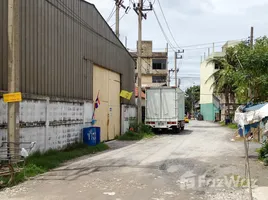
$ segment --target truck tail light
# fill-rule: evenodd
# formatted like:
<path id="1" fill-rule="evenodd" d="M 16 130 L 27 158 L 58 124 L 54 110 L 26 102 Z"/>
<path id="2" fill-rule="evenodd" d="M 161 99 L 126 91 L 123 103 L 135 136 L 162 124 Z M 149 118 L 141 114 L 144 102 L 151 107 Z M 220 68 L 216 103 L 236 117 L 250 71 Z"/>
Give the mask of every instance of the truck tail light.
<path id="1" fill-rule="evenodd" d="M 167 122 L 167 124 L 176 124 L 176 122 Z"/>
<path id="2" fill-rule="evenodd" d="M 156 123 L 154 122 L 146 122 L 146 124 L 152 124 L 152 125 Z"/>

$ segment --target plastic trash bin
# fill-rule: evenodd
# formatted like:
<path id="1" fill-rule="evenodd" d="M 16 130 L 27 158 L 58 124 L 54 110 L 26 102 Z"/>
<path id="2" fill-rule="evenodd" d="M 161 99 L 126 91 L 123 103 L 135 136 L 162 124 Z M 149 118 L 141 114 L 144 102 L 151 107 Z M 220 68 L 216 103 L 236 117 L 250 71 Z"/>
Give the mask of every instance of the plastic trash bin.
<path id="1" fill-rule="evenodd" d="M 101 134 L 100 127 L 85 127 L 87 128 L 83 128 L 83 143 L 84 143 L 90 146 L 94 146 L 100 143 L 100 136 Z"/>

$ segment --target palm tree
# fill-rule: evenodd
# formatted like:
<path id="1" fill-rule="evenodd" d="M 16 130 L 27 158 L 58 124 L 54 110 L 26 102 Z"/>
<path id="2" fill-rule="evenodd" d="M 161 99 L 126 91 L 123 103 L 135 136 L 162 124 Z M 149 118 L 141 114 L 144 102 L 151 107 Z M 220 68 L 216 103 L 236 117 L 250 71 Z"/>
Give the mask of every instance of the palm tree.
<path id="1" fill-rule="evenodd" d="M 213 85 L 212 83 L 211 87 L 214 91 L 214 93 L 219 94 L 224 94 L 225 100 L 225 102 L 227 106 L 227 115 L 229 118 L 230 114 L 230 96 L 234 96 L 235 92 L 235 87 L 234 82 L 235 84 L 235 79 L 234 77 L 239 65 L 238 61 L 236 57 L 236 53 L 235 48 L 231 47 L 226 50 L 225 56 L 221 57 L 215 57 L 208 60 L 208 64 L 213 62 L 218 69 L 210 76 L 206 82 L 206 83 L 211 80 L 213 80 Z"/>

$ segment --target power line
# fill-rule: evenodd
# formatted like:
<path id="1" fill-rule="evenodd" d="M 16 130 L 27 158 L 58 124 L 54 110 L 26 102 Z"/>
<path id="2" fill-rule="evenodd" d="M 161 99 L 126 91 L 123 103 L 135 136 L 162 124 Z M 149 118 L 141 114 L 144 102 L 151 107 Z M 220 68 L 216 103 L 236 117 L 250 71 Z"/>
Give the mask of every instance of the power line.
<path id="1" fill-rule="evenodd" d="M 229 40 L 214 42 L 206 43 L 199 44 L 195 44 L 183 46 L 180 46 L 180 48 L 184 48 L 183 49 L 188 51 L 189 50 L 196 50 L 201 49 L 212 48 L 213 46 L 212 47 L 213 43 L 215 44 L 224 43 L 225 43 L 229 41 L 243 41 L 247 39 L 248 38 L 239 38 L 241 39 Z M 153 50 L 165 50 L 165 48 L 153 48 Z M 198 46 L 203 46 L 205 45 L 210 45 L 212 46 L 201 47 Z M 222 47 L 222 45 L 217 45 L 215 46 L 213 47 Z M 191 48 L 188 47 L 195 47 L 197 48 Z M 188 48 L 189 48 L 190 49 L 186 49 Z M 169 51 L 172 52 L 174 51 Z"/>
<path id="2" fill-rule="evenodd" d="M 168 29 L 171 36 L 173 40 L 177 46 L 179 48 L 180 48 L 173 35 L 169 25 L 166 18 L 162 8 L 161 4 L 159 0 L 157 0 L 161 11 L 163 16 Z"/>
<path id="3" fill-rule="evenodd" d="M 213 45 L 213 43 L 216 44 L 229 42 L 227 41 L 243 41 L 248 38 L 239 38 L 241 39 L 229 40 L 215 42 L 208 43 L 198 44 L 194 44 L 185 46 L 181 46 L 181 48 L 185 48 L 183 49 L 188 50 L 187 47 L 203 46 L 206 45 Z M 212 47 L 210 46 L 208 47 L 200 47 L 200 49 L 203 48 L 207 48 Z M 160 49 L 165 49 L 163 48 L 154 48 L 155 50 Z M 221 46 L 222 46 L 222 45 L 218 45 L 214 47 Z M 197 48 L 199 47 L 195 48 L 193 49 L 199 49 Z M 189 48 L 192 49 L 194 48 Z"/>
<path id="4" fill-rule="evenodd" d="M 119 22 L 126 14 L 125 12 L 119 19 Z M 110 26 L 111 27 L 112 27 L 117 23 L 115 23 Z"/>
<path id="5" fill-rule="evenodd" d="M 167 42 L 170 46 L 175 52 L 177 51 L 168 38 L 163 28 L 157 15 L 154 8 L 153 7 L 153 11 L 158 23 L 161 30 Z"/>
<path id="6" fill-rule="evenodd" d="M 115 11 L 116 6 L 115 4 L 110 14 L 106 20 L 108 24 L 109 20 L 110 21 L 116 10 Z"/>
<path id="7" fill-rule="evenodd" d="M 55 0 L 64 7 L 65 7 L 65 9 L 69 10 L 70 13 L 74 15 L 74 16 L 71 15 L 67 13 L 56 5 L 50 1 L 49 0 L 45 0 L 45 1 L 58 10 L 64 14 L 78 24 L 83 27 L 87 30 L 102 38 L 115 46 L 116 46 L 121 49 L 126 50 L 123 46 L 119 45 L 114 42 L 103 36 L 92 28 L 93 27 L 89 26 L 87 22 L 86 22 L 79 16 L 70 8 L 60 0 Z"/>

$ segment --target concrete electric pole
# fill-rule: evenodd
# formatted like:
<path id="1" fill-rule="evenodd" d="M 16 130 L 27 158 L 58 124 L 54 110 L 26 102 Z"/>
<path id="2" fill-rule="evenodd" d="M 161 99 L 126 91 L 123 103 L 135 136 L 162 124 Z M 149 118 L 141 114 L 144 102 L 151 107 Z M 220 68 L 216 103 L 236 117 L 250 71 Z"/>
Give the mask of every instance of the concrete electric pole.
<path id="1" fill-rule="evenodd" d="M 182 55 L 178 56 L 178 52 L 179 54 L 184 53 L 184 50 L 180 51 L 180 49 L 177 53 L 176 51 L 174 55 L 175 55 L 175 87 L 178 87 L 178 74 L 177 76 L 179 69 L 177 67 L 177 59 L 182 59 Z"/>
<path id="2" fill-rule="evenodd" d="M 150 2 L 150 8 L 148 9 L 144 9 L 143 6 L 143 0 L 139 0 L 138 6 L 134 3 L 133 7 L 138 16 L 138 53 L 137 51 L 138 56 L 137 60 L 138 76 L 138 116 L 137 116 L 139 125 L 141 122 L 142 124 L 142 114 L 141 95 L 141 88 L 142 84 L 141 79 L 142 72 L 141 70 L 142 66 L 141 65 L 142 47 L 142 18 L 146 19 L 147 17 L 147 15 L 142 12 L 144 11 L 148 11 L 152 10 L 152 5 Z"/>
<path id="3" fill-rule="evenodd" d="M 142 113 L 141 96 L 141 62 L 141 56 L 142 48 L 141 44 L 142 38 L 142 9 L 143 1 L 141 0 L 139 0 L 138 11 L 138 61 L 137 59 L 138 63 L 138 124 L 142 123 Z"/>
<path id="4" fill-rule="evenodd" d="M 250 200 L 253 200 L 252 188 L 251 177 L 250 166 L 249 161 L 249 157 L 248 153 L 249 149 L 249 145 L 247 143 L 247 139 L 245 134 L 244 136 L 244 140 L 245 156 L 245 167 L 246 177 L 244 178 L 247 178 L 249 185 L 249 196 Z M 253 50 L 254 34 L 254 29 L 255 28 L 251 27 L 250 38 L 250 46 Z M 251 90 L 249 87 L 248 92 L 250 94 L 248 94 L 250 98 L 251 101 L 253 97 L 253 95 Z M 240 62 L 241 67 L 243 68 L 241 64 Z M 244 128 L 243 131 L 245 131 Z M 237 59 L 239 60 L 238 57 Z"/>
<path id="5" fill-rule="evenodd" d="M 119 22 L 120 18 L 119 20 L 120 13 L 119 10 L 120 12 L 120 3 L 121 1 L 120 0 L 116 0 L 116 28 L 115 33 L 116 31 L 116 35 L 119 39 L 120 34 L 119 36 Z"/>
<path id="6" fill-rule="evenodd" d="M 175 86 L 177 89 L 178 86 L 177 73 L 178 75 L 177 70 L 177 52 L 174 52 L 175 64 L 174 68 L 175 70 Z"/>
<path id="7" fill-rule="evenodd" d="M 253 48 L 254 40 L 254 29 L 255 28 L 251 27 L 250 40 L 250 47 Z"/>
<path id="8" fill-rule="evenodd" d="M 20 92 L 19 78 L 20 76 L 20 51 L 19 42 L 20 38 L 19 29 L 19 13 L 20 5 L 19 7 L 20 0 L 8 0 L 8 47 L 9 51 L 8 52 L 8 93 Z M 10 144 L 11 151 L 14 151 L 13 154 L 18 155 L 18 152 L 15 147 L 14 143 L 19 141 L 19 102 L 9 102 L 8 105 L 8 141 Z"/>
<path id="9" fill-rule="evenodd" d="M 120 8 L 123 7 L 121 8 L 125 9 L 125 14 L 128 14 L 128 12 L 130 8 L 129 6 L 127 7 L 126 8 L 123 4 L 123 0 L 115 0 L 116 12 L 116 17 L 115 28 L 116 26 L 115 31 L 116 35 L 119 39 L 120 35 L 119 31 L 120 15 Z"/>
<path id="10" fill-rule="evenodd" d="M 176 71 L 173 69 L 169 69 L 168 72 L 168 85 L 170 88 L 171 84 L 170 85 L 171 82 L 171 72 L 172 72 Z"/>

